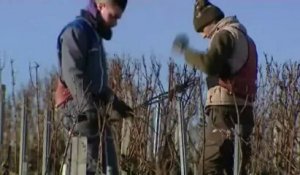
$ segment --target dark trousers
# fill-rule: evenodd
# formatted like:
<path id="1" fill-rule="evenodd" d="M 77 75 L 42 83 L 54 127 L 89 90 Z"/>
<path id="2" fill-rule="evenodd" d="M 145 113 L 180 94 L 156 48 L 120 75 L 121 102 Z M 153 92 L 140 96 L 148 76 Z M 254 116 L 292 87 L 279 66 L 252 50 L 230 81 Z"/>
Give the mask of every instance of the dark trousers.
<path id="1" fill-rule="evenodd" d="M 235 106 L 208 106 L 206 109 L 206 119 L 207 125 L 205 129 L 205 145 L 204 152 L 201 158 L 200 164 L 201 174 L 208 175 L 233 175 L 234 155 L 234 128 L 237 123 L 237 114 Z M 250 135 L 252 131 L 254 125 L 253 114 L 253 107 L 239 107 L 240 124 L 242 128 L 242 136 L 241 140 L 242 154 L 242 161 L 241 174 L 246 175 L 246 166 L 249 162 L 251 154 Z"/>
<path id="2" fill-rule="evenodd" d="M 111 175 L 118 175 L 118 163 L 113 136 L 111 128 L 107 125 L 105 125 L 104 129 L 99 129 L 97 123 L 100 118 L 97 119 L 93 122 L 86 122 L 86 120 L 80 120 L 85 117 L 81 115 L 77 116 L 73 116 L 69 115 L 65 112 L 64 118 L 63 122 L 67 132 L 66 139 L 70 136 L 70 131 L 74 128 L 72 133 L 75 137 L 76 135 L 83 136 L 87 137 L 87 175 L 95 175 L 97 170 L 97 164 L 98 168 L 102 169 L 102 174 Z M 70 148 L 68 151 L 66 164 L 69 164 L 71 159 Z M 102 159 L 102 165 L 99 165 L 99 155 Z M 100 138 L 102 138 L 102 144 L 100 147 Z"/>

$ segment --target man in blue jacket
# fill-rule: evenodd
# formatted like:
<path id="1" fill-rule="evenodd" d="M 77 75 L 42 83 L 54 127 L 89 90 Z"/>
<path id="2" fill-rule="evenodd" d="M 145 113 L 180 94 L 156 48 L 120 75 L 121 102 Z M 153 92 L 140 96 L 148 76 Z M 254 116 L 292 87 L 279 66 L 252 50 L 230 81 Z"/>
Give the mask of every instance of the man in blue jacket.
<path id="1" fill-rule="evenodd" d="M 99 156 L 99 150 L 101 127 L 107 115 L 104 111 L 104 108 L 99 108 L 99 106 L 107 106 L 112 103 L 112 112 L 108 112 L 115 115 L 110 117 L 116 117 L 124 118 L 133 116 L 133 110 L 116 96 L 108 86 L 107 62 L 102 40 L 110 40 L 112 36 L 112 32 L 111 28 L 116 26 L 118 21 L 121 17 L 127 5 L 127 0 L 89 0 L 89 4 L 86 9 L 81 10 L 81 14 L 63 28 L 58 38 L 58 46 L 59 68 L 60 68 L 58 85 L 56 92 L 56 107 L 63 112 L 67 129 L 71 131 L 71 123 L 75 123 L 72 133 L 87 137 L 87 175 L 95 175 L 96 169 Z M 112 174 L 118 174 L 116 155 L 113 145 L 113 140 L 107 141 L 102 148 L 107 148 L 105 152 L 105 161 L 104 169 L 109 166 L 112 170 Z M 105 127 L 106 138 L 110 138 L 111 132 L 108 127 Z"/>

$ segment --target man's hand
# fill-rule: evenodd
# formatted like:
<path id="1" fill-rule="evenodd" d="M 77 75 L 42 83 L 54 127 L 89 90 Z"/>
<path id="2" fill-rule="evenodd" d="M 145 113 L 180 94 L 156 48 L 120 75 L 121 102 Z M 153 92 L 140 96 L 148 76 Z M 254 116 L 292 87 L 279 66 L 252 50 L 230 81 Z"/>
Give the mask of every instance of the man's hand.
<path id="1" fill-rule="evenodd" d="M 91 109 L 84 112 L 80 115 L 78 115 L 77 120 L 77 124 L 76 124 L 74 129 L 73 134 L 77 135 L 78 134 L 85 136 L 93 136 L 97 134 L 99 130 L 99 119 L 98 114 L 96 109 Z"/>
<path id="2" fill-rule="evenodd" d="M 175 38 L 173 42 L 172 50 L 176 53 L 181 54 L 183 54 L 184 50 L 188 47 L 189 43 L 189 40 L 186 34 L 178 34 Z"/>
<path id="3" fill-rule="evenodd" d="M 113 109 L 117 111 L 123 119 L 124 118 L 134 117 L 134 113 L 132 108 L 128 106 L 125 102 L 116 97 L 115 97 L 112 106 L 113 104 Z"/>

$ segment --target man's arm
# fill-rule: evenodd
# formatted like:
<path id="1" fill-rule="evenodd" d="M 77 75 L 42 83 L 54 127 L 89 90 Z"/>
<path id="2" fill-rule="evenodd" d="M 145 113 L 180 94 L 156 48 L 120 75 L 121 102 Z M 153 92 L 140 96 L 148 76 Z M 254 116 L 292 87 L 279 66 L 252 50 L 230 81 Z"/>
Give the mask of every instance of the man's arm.
<path id="1" fill-rule="evenodd" d="M 211 46 L 208 50 L 207 52 L 202 52 L 189 48 L 185 49 L 184 53 L 186 61 L 191 65 L 196 67 L 198 69 L 209 75 L 213 75 L 213 76 L 222 74 L 228 70 L 228 66 L 226 62 L 226 59 L 230 58 L 231 54 L 233 53 L 234 47 L 234 41 L 233 37 L 231 33 L 225 30 L 223 30 L 216 34 L 211 42 Z"/>
<path id="2" fill-rule="evenodd" d="M 62 77 L 71 93 L 74 100 L 80 105 L 79 107 L 84 111 L 94 108 L 94 101 L 91 93 L 89 89 L 89 85 L 88 78 L 84 73 L 86 65 L 86 60 L 88 52 L 88 40 L 87 35 L 84 30 L 84 29 L 74 25 L 67 28 L 64 32 L 61 37 L 61 44 L 62 64 L 61 62 L 62 70 Z"/>

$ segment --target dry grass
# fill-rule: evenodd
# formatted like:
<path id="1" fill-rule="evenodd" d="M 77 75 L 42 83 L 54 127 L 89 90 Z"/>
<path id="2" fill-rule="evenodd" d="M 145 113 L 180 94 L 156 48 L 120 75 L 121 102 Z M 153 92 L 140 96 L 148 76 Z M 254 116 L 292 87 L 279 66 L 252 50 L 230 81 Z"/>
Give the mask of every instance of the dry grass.
<path id="1" fill-rule="evenodd" d="M 121 155 L 122 135 L 122 122 L 114 123 L 116 141 L 119 149 L 120 163 L 124 171 L 131 172 L 131 174 L 179 174 L 178 127 L 178 117 L 177 102 L 179 98 L 182 102 L 184 107 L 185 122 L 187 126 L 188 170 L 191 174 L 197 174 L 202 145 L 202 137 L 203 125 L 202 118 L 206 87 L 202 74 L 185 66 L 180 66 L 171 61 L 168 65 L 168 69 L 164 69 L 154 57 L 135 60 L 127 58 L 123 59 L 117 56 L 110 62 L 109 75 L 110 85 L 116 94 L 134 107 L 136 116 L 130 129 L 130 136 L 128 148 Z M 259 67 L 259 87 L 257 99 L 255 106 L 255 126 L 252 137 L 253 155 L 250 169 L 253 174 L 288 174 L 293 175 L 300 174 L 300 84 L 300 63 L 291 61 L 279 64 L 274 61 L 266 55 L 265 64 Z M 19 92 L 15 92 L 16 96 L 16 129 L 12 129 L 11 121 L 14 107 L 11 96 L 7 97 L 6 103 L 4 144 L 0 150 L 0 160 L 11 172 L 17 172 L 19 155 L 20 105 L 22 94 L 29 100 L 28 106 L 29 131 L 27 156 L 29 172 L 36 172 L 38 165 L 41 173 L 42 151 L 42 136 L 36 131 L 42 132 L 45 109 L 54 110 L 52 97 L 55 85 L 55 73 L 51 73 L 47 78 L 37 80 L 38 90 L 33 91 L 31 82 Z M 51 158 L 50 169 L 58 175 L 64 149 L 62 121 L 58 114 L 53 113 L 51 124 Z M 161 97 L 160 108 L 159 133 L 155 133 L 154 121 L 156 112 L 156 104 L 140 106 L 146 101 L 157 95 L 168 91 L 172 92 Z M 171 90 L 177 85 L 186 82 L 192 82 L 184 93 L 175 93 Z M 158 136 L 158 145 L 153 144 L 154 135 Z M 157 146 L 157 153 L 153 154 L 153 146 Z M 16 136 L 12 135 L 11 130 L 17 133 Z M 13 145 L 9 152 L 9 144 Z M 1 168 L 3 173 L 6 168 Z M 35 117 L 39 115 L 39 120 Z"/>

